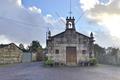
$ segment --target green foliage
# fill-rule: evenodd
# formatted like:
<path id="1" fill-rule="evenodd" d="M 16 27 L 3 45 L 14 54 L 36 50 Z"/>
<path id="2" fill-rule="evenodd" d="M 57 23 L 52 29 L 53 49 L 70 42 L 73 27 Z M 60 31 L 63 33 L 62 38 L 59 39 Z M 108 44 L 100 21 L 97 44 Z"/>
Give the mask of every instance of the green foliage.
<path id="1" fill-rule="evenodd" d="M 90 58 L 90 65 L 96 65 L 97 63 L 97 62 L 96 58 Z"/>
<path id="2" fill-rule="evenodd" d="M 47 61 L 48 59 L 49 58 L 45 56 L 44 59 L 44 61 Z"/>
<path id="3" fill-rule="evenodd" d="M 45 62 L 45 65 L 48 65 L 53 66 L 54 62 L 54 61 L 48 58 Z"/>
<path id="4" fill-rule="evenodd" d="M 19 44 L 19 48 L 24 50 L 25 49 L 23 44 L 21 44 L 23 43 Z"/>
<path id="5" fill-rule="evenodd" d="M 32 52 L 38 52 L 38 50 L 42 50 L 42 46 L 40 45 L 39 41 L 32 41 L 31 45 L 29 47 L 29 51 Z"/>

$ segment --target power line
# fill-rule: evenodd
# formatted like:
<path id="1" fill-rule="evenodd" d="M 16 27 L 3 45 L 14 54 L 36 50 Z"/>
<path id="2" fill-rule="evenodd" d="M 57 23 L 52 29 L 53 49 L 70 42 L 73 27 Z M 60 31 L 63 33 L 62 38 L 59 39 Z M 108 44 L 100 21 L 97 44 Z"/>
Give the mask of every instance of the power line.
<path id="1" fill-rule="evenodd" d="M 0 19 L 3 20 L 3 19 L 6 20 L 13 21 L 13 22 L 25 25 L 34 26 L 34 27 L 37 26 L 42 26 L 40 25 L 36 25 L 29 23 L 27 23 L 13 19 L 5 17 L 1 17 L 0 15 Z"/>
<path id="2" fill-rule="evenodd" d="M 64 24 L 65 24 L 64 20 L 61 19 L 60 21 Z M 55 13 L 59 18 L 60 16 L 56 11 Z"/>
<path id="3" fill-rule="evenodd" d="M 83 12 L 77 20 L 76 23 L 77 25 L 78 22 L 87 11 L 86 11 L 84 12 Z"/>

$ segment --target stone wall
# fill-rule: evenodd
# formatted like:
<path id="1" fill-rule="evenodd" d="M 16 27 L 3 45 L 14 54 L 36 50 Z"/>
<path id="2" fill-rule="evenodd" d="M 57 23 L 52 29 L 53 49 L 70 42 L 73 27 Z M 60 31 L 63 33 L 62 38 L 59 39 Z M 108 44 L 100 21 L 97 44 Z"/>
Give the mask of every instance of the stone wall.
<path id="1" fill-rule="evenodd" d="M 66 64 L 66 47 L 69 47 L 67 46 L 72 47 L 76 47 L 77 53 L 77 63 L 81 62 L 80 61 L 88 59 L 89 57 L 90 49 L 89 51 L 90 44 L 89 46 L 90 39 L 87 37 L 77 33 L 74 31 L 73 32 L 69 31 L 65 31 L 64 33 L 60 33 L 62 34 L 55 36 L 57 37 L 50 38 L 47 42 L 48 55 L 51 56 L 54 61 L 61 62 Z M 59 54 L 57 54 L 56 55 L 55 50 L 59 50 Z M 85 50 L 86 52 L 86 54 L 83 54 L 82 51 Z"/>
<path id="2" fill-rule="evenodd" d="M 103 64 L 116 65 L 120 65 L 120 51 L 119 51 L 115 54 L 108 53 L 110 54 L 103 53 L 105 54 L 101 53 L 102 54 L 98 53 L 101 55 L 97 55 L 97 59 L 99 63 Z"/>
<path id="3" fill-rule="evenodd" d="M 6 64 L 13 63 L 17 63 L 21 62 L 21 59 L 22 51 L 14 45 L 10 45 L 0 48 L 0 64 Z"/>

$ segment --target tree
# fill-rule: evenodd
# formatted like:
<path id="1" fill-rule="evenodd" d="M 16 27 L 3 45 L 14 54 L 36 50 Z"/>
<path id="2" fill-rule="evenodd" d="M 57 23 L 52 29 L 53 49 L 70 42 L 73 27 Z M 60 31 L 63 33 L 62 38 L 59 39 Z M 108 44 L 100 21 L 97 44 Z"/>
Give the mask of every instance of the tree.
<path id="1" fill-rule="evenodd" d="M 108 54 L 114 55 L 118 55 L 117 54 L 119 50 L 118 48 L 109 47 L 107 48 Z"/>
<path id="2" fill-rule="evenodd" d="M 97 55 L 97 53 L 100 54 L 105 54 L 105 48 L 102 47 L 97 44 L 94 45 L 94 50 Z"/>
<path id="3" fill-rule="evenodd" d="M 23 44 L 21 44 L 23 43 L 19 44 L 19 48 L 21 49 L 25 49 Z"/>
<path id="4" fill-rule="evenodd" d="M 32 52 L 39 52 L 37 51 L 42 49 L 42 47 L 39 42 L 40 41 L 34 41 L 36 40 L 32 41 L 32 42 L 29 47 L 29 51 Z"/>
<path id="5" fill-rule="evenodd" d="M 105 56 L 103 56 L 107 54 L 106 53 L 105 48 L 102 47 L 97 44 L 95 44 L 94 47 L 95 56 L 97 60 L 98 63 L 104 63 L 105 59 Z"/>

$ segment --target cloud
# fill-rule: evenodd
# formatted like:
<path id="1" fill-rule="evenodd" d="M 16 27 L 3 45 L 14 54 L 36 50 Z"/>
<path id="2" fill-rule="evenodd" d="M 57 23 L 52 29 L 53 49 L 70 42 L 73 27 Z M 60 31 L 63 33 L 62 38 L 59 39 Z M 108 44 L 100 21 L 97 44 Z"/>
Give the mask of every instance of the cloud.
<path id="1" fill-rule="evenodd" d="M 18 6 L 22 7 L 23 5 L 22 4 L 22 0 L 18 0 L 15 2 L 19 5 Z"/>
<path id="2" fill-rule="evenodd" d="M 48 28 L 52 31 L 52 35 L 53 35 L 62 31 L 65 29 L 65 18 L 61 17 L 57 18 L 54 18 L 51 14 L 43 15 L 41 9 L 35 6 L 30 6 L 29 8 L 25 8 L 22 4 L 21 0 L 2 0 L 0 4 L 0 43 L 7 43 L 14 42 L 18 44 L 18 43 L 29 44 L 33 40 L 39 40 L 41 44 L 45 46 L 46 32 Z M 120 41 L 119 36 L 120 34 L 118 25 L 119 27 L 120 23 L 120 10 L 119 12 L 120 5 L 119 7 L 120 1 L 118 0 L 112 0 L 106 3 L 101 2 L 97 0 L 80 0 L 81 6 L 84 11 L 87 10 L 86 17 L 92 22 L 99 25 L 99 26 L 104 30 L 100 31 L 101 30 L 95 31 L 95 36 L 96 42 L 100 43 L 101 45 L 108 46 L 119 46 Z"/>
<path id="3" fill-rule="evenodd" d="M 1 17 L 0 20 L 0 35 L 3 34 L 9 39 L 13 42 L 20 43 L 28 43 L 26 44 L 31 43 L 29 42 L 33 39 L 38 39 L 36 35 L 36 34 L 40 34 L 39 31 L 43 32 L 42 31 L 42 30 L 44 31 L 42 27 L 41 26 L 44 26 L 45 22 L 43 19 L 39 19 L 40 21 L 39 23 L 38 18 L 42 18 L 42 16 L 40 15 L 36 15 L 32 13 L 26 9 L 25 8 L 21 8 L 17 3 L 18 0 L 3 0 L 5 1 L 1 1 L 0 10 L 1 11 L 0 16 Z M 35 26 L 39 24 L 43 24 L 40 26 L 36 26 L 38 27 Z M 32 24 L 33 25 L 26 25 L 28 24 Z M 30 36 L 30 38 L 27 37 Z M 9 40 L 8 43 L 10 42 Z M 25 24 L 26 22 L 27 24 Z"/>
<path id="4" fill-rule="evenodd" d="M 33 7 L 29 7 L 29 10 L 35 13 L 37 13 L 41 14 L 41 9 L 36 7 L 37 6 L 31 6 Z"/>
<path id="5" fill-rule="evenodd" d="M 67 20 L 63 17 L 60 17 L 56 19 L 51 15 L 50 14 L 46 14 L 48 15 L 44 16 L 44 19 L 47 23 L 55 26 L 55 25 L 59 26 L 65 26 L 65 21 Z M 57 25 L 57 24 L 58 24 L 59 25 Z M 58 28 L 59 27 L 57 27 L 57 28 Z"/>
<path id="6" fill-rule="evenodd" d="M 81 8 L 84 10 L 90 10 L 88 9 L 94 8 L 95 5 L 99 4 L 99 0 L 80 0 Z"/>
<path id="7" fill-rule="evenodd" d="M 52 29 L 53 33 L 51 34 L 54 34 L 59 32 L 61 32 L 57 30 L 62 28 L 64 28 L 59 25 L 60 26 L 55 26 L 59 24 L 57 22 L 60 20 L 58 19 L 54 19 L 53 17 L 47 16 L 42 14 L 41 9 L 34 6 L 33 6 L 29 8 L 25 8 L 21 3 L 22 3 L 21 0 L 2 0 L 0 4 L 0 13 L 1 11 L 0 16 L 0 43 L 8 43 L 13 42 L 19 44 L 17 43 L 22 43 L 28 45 L 26 44 L 30 44 L 32 40 L 36 40 L 40 41 L 41 44 L 45 47 L 46 32 L 48 27 L 51 29 Z M 44 19 L 49 17 L 51 21 L 52 20 L 50 24 Z M 52 27 L 51 25 L 52 23 Z M 59 29 L 56 29 L 57 28 Z"/>
<path id="8" fill-rule="evenodd" d="M 52 24 L 52 26 L 55 22 L 56 24 L 56 21 L 53 17 L 52 15 L 48 14 L 45 16 L 44 15 L 44 19 L 48 24 Z"/>
<path id="9" fill-rule="evenodd" d="M 113 46 L 119 46 L 120 48 L 120 38 L 119 34 L 120 36 L 120 30 L 119 32 L 120 28 L 120 0 L 109 0 L 109 1 L 105 3 L 98 0 L 92 0 L 94 1 L 90 3 L 86 2 L 80 3 L 84 5 L 81 6 L 82 9 L 88 11 L 85 13 L 87 13 L 86 17 L 92 22 L 99 25 L 100 26 L 104 29 L 104 31 L 100 33 L 98 32 L 95 33 L 97 34 L 96 37 L 98 42 L 103 45 L 108 45 L 103 41 L 106 37 L 110 47 L 111 44 L 111 46 L 115 45 Z M 102 35 L 101 38 L 99 35 Z M 97 35 L 98 36 L 100 37 L 98 39 Z M 91 4 L 91 6 L 88 5 Z M 117 45 L 116 43 L 117 40 Z M 87 8 L 88 7 L 90 8 Z"/>
<path id="10" fill-rule="evenodd" d="M 6 36 L 2 35 L 0 35 L 0 40 L 1 44 L 6 44 L 11 42 Z"/>

